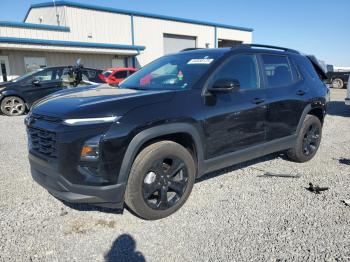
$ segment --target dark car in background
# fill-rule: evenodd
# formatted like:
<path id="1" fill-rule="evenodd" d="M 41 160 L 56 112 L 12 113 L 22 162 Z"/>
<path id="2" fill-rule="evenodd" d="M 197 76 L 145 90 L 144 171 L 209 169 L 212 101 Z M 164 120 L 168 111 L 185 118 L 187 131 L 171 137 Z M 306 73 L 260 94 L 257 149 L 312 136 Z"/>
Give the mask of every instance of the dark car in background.
<path id="1" fill-rule="evenodd" d="M 162 57 L 144 67 L 125 80 L 116 88 L 106 84 L 92 89 L 81 88 L 63 92 L 41 100 L 32 108 L 25 121 L 27 126 L 29 157 L 33 179 L 59 199 L 70 202 L 95 204 L 123 209 L 125 203 L 137 215 L 146 219 L 160 219 L 173 213 L 181 207 L 190 195 L 195 179 L 207 173 L 278 151 L 286 151 L 289 158 L 297 162 L 305 162 L 314 158 L 321 141 L 322 127 L 326 113 L 329 90 L 323 81 L 327 76 L 312 57 L 307 57 L 292 49 L 255 45 L 242 45 L 234 48 L 192 50 Z"/>
<path id="2" fill-rule="evenodd" d="M 328 82 L 332 88 L 333 88 L 339 89 L 346 88 L 350 74 L 350 72 L 348 71 L 334 71 L 334 69 L 333 65 L 327 65 L 327 72 Z"/>
<path id="3" fill-rule="evenodd" d="M 34 102 L 48 95 L 66 88 L 70 86 L 64 83 L 64 79 L 68 79 L 72 67 L 68 66 L 61 66 L 59 67 L 50 67 L 38 69 L 23 75 L 11 81 L 0 83 L 0 109 L 3 114 L 10 116 L 22 115 L 25 111 L 31 107 Z M 86 84 L 100 83 L 104 82 L 99 78 L 99 74 L 102 73 L 102 70 L 87 68 L 82 68 L 82 77 L 86 82 Z"/>

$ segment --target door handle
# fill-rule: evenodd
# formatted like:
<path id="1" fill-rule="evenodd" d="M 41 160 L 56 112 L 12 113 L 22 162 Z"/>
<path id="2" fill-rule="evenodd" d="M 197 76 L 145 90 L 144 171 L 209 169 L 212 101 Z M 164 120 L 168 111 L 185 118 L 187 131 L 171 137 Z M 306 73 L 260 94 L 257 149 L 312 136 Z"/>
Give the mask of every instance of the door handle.
<path id="1" fill-rule="evenodd" d="M 260 104 L 264 102 L 265 102 L 265 100 L 260 98 L 254 98 L 252 102 L 252 103 L 256 104 Z"/>
<path id="2" fill-rule="evenodd" d="M 299 90 L 295 93 L 300 96 L 306 95 L 304 94 L 307 93 L 303 90 Z"/>

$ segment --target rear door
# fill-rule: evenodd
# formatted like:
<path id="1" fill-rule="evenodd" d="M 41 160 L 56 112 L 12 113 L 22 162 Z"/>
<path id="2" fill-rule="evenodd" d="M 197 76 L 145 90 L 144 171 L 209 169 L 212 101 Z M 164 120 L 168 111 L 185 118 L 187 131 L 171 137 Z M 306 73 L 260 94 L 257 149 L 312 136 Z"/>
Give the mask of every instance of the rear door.
<path id="1" fill-rule="evenodd" d="M 307 104 L 308 88 L 302 80 L 301 76 L 296 69 L 292 60 L 287 55 L 271 54 L 261 54 L 260 59 L 262 66 L 263 75 L 265 80 L 267 105 L 268 105 L 266 124 L 266 140 L 269 141 L 289 136 L 295 133 L 304 108 Z"/>

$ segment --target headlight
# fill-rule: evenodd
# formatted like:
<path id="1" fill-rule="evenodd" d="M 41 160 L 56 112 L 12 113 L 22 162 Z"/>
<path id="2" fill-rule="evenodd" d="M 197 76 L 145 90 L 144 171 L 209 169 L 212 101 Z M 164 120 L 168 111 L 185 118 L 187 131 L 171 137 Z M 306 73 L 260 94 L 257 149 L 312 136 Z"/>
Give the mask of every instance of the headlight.
<path id="1" fill-rule="evenodd" d="M 84 125 L 97 124 L 113 122 L 117 121 L 120 117 L 116 116 L 114 116 L 112 117 L 93 118 L 71 119 L 67 119 L 62 122 L 65 124 L 71 126 Z"/>

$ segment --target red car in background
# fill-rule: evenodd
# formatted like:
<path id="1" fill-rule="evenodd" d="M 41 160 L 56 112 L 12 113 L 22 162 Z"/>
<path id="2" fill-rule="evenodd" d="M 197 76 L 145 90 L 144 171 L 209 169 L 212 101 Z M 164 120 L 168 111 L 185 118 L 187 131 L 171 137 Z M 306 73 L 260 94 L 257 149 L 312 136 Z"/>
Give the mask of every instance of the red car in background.
<path id="1" fill-rule="evenodd" d="M 105 82 L 112 85 L 114 84 L 116 85 L 123 81 L 123 80 L 137 71 L 137 69 L 132 67 L 126 68 L 119 67 L 117 68 L 110 68 L 106 70 L 99 75 L 100 79 Z"/>

